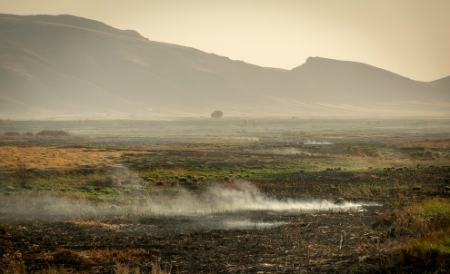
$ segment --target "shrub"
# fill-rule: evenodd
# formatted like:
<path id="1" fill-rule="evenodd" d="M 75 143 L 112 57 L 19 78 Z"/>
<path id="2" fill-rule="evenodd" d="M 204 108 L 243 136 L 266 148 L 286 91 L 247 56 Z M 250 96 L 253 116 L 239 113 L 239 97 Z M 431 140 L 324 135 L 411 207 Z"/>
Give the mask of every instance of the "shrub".
<path id="1" fill-rule="evenodd" d="M 17 166 L 17 168 L 14 175 L 17 179 L 17 181 L 20 187 L 25 188 L 27 188 L 29 180 L 31 176 L 30 172 L 25 163 L 21 162 L 19 162 Z"/>
<path id="2" fill-rule="evenodd" d="M 69 133 L 65 132 L 67 131 L 59 130 L 42 130 L 36 134 L 37 136 L 54 137 L 62 137 L 69 136 Z"/>
<path id="3" fill-rule="evenodd" d="M 19 132 L 12 131 L 6 132 L 2 135 L 11 137 L 18 136 L 21 134 Z"/>
<path id="4" fill-rule="evenodd" d="M 223 112 L 219 110 L 215 110 L 215 111 L 211 113 L 211 117 L 217 119 L 219 119 L 223 117 Z"/>
<path id="5" fill-rule="evenodd" d="M 100 187 L 111 187 L 116 185 L 116 183 L 113 178 L 107 175 L 97 174 L 96 174 L 89 177 L 86 182 L 88 185 Z"/>

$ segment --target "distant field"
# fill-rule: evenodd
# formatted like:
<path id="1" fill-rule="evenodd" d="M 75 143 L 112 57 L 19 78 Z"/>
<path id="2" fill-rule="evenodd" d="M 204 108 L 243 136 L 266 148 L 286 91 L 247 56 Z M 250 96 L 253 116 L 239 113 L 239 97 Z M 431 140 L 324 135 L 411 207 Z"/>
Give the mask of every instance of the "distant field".
<path id="1" fill-rule="evenodd" d="M 368 134 L 378 137 L 395 134 L 410 135 L 420 134 L 437 135 L 442 136 L 450 133 L 450 119 L 335 119 L 281 118 L 277 119 L 227 118 L 216 120 L 200 119 L 177 119 L 164 121 L 126 120 L 106 120 L 92 121 L 88 120 L 74 121 L 24 121 L 0 120 L 0 134 L 7 132 L 13 132 L 24 133 L 29 132 L 36 133 L 42 130 L 63 130 L 78 136 L 115 137 L 135 137 L 137 141 L 147 138 L 155 138 L 160 142 L 175 140 L 179 141 L 184 138 L 189 141 L 201 141 L 216 137 L 232 137 L 244 140 L 249 137 L 291 136 L 300 135 L 306 137 L 312 134 L 320 133 L 336 137 L 340 133 Z"/>
<path id="2" fill-rule="evenodd" d="M 51 273 L 128 273 L 136 269 L 146 274 L 162 265 L 170 266 L 182 273 L 255 273 L 352 272 L 357 273 L 392 272 L 400 268 L 406 273 L 448 270 L 450 223 L 448 218 L 450 190 L 450 122 L 446 120 L 319 120 L 297 119 L 247 120 L 243 119 L 199 120 L 168 121 L 0 121 L 0 254 L 0 269 L 15 273 L 15 269 L 25 269 L 29 272 L 47 271 Z M 69 135 L 49 135 L 35 134 L 44 130 L 62 130 Z"/>

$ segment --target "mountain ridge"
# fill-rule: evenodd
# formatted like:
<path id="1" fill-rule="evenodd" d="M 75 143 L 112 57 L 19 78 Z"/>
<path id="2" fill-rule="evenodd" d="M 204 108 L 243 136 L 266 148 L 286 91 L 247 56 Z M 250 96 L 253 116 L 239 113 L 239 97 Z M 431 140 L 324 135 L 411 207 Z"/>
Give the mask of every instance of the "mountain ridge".
<path id="1" fill-rule="evenodd" d="M 0 51 L 0 116 L 8 117 L 72 117 L 147 118 L 169 116 L 205 116 L 215 109 L 222 109 L 226 115 L 241 116 L 393 116 L 428 115 L 435 116 L 450 115 L 450 82 L 445 78 L 429 82 L 416 81 L 392 72 L 363 63 L 318 57 L 310 57 L 302 64 L 290 70 L 259 66 L 185 46 L 149 40 L 135 31 L 120 30 L 98 21 L 69 15 L 50 16 L 46 15 L 20 16 L 0 14 L 0 37 L 3 41 Z"/>

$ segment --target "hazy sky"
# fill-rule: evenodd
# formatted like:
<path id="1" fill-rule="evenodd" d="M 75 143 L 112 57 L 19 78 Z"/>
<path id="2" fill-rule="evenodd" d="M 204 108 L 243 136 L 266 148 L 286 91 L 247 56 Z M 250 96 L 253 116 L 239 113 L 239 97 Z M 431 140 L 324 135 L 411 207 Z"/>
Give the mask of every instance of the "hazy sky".
<path id="1" fill-rule="evenodd" d="M 296 0 L 177 0 L 9 0 L 0 0 L 0 12 L 19 14 L 71 14 L 99 20 L 118 28 L 135 30 L 152 40 L 169 42 L 193 47 L 259 65 L 286 68 L 291 68 L 302 64 L 309 55 L 364 62 L 393 71 L 414 79 L 423 80 L 432 80 L 450 75 L 450 0 L 312 0 L 308 1 Z"/>

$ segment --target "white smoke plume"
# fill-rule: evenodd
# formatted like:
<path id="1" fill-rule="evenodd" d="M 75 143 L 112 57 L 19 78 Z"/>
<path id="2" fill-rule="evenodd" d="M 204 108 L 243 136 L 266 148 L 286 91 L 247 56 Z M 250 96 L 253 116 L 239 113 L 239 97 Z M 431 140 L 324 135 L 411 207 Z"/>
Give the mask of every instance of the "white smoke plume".
<path id="1" fill-rule="evenodd" d="M 309 139 L 303 142 L 304 145 L 331 145 L 332 143 L 328 141 L 324 141 L 310 140 Z"/>
<path id="2" fill-rule="evenodd" d="M 183 189 L 168 193 L 156 193 L 148 196 L 144 199 L 127 203 L 118 204 L 108 203 L 95 203 L 91 201 L 58 197 L 46 194 L 27 197 L 12 195 L 0 197 L 0 220 L 8 217 L 21 218 L 53 219 L 64 218 L 97 217 L 116 215 L 123 215 L 140 217 L 147 216 L 197 216 L 227 213 L 236 213 L 250 211 L 269 211 L 299 213 L 325 211 L 339 212 L 354 211 L 360 211 L 369 204 L 345 201 L 337 203 L 329 200 L 312 200 L 278 199 L 270 197 L 258 190 L 256 186 L 248 182 L 241 181 L 227 185 L 216 185 L 199 192 L 195 192 Z"/>
<path id="3" fill-rule="evenodd" d="M 300 200 L 288 199 L 282 200 L 269 197 L 257 189 L 253 184 L 244 181 L 240 181 L 229 186 L 214 186 L 209 188 L 204 192 L 197 194 L 188 191 L 184 191 L 173 197 L 167 197 L 148 200 L 142 208 L 149 214 L 174 215 L 199 215 L 231 212 L 248 211 L 283 211 L 300 212 L 331 211 L 355 211 L 362 210 L 364 204 L 360 203 L 348 202 L 336 203 L 326 200 Z"/>

